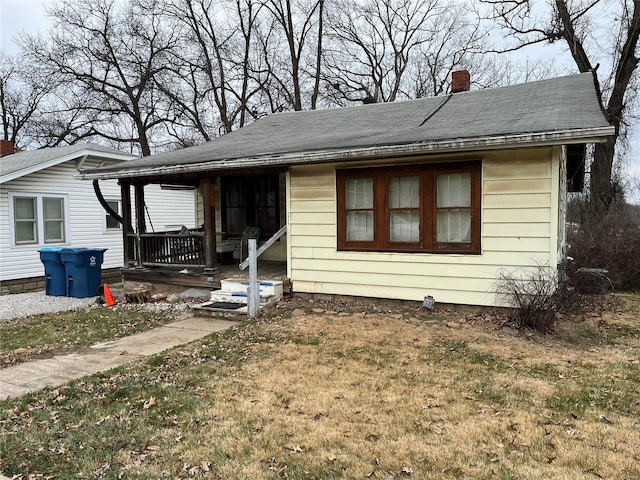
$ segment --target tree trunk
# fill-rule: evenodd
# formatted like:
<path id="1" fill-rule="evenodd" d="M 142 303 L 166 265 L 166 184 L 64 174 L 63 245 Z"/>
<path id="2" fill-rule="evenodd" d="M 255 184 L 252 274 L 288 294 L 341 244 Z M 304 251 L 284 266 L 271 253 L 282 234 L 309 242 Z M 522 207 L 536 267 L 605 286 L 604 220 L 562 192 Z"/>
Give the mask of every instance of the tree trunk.
<path id="1" fill-rule="evenodd" d="M 616 199 L 616 185 L 612 178 L 612 173 L 614 158 L 616 137 L 609 137 L 605 143 L 595 144 L 594 156 L 590 173 L 590 196 L 592 205 L 596 211 L 602 212 L 608 209 Z"/>

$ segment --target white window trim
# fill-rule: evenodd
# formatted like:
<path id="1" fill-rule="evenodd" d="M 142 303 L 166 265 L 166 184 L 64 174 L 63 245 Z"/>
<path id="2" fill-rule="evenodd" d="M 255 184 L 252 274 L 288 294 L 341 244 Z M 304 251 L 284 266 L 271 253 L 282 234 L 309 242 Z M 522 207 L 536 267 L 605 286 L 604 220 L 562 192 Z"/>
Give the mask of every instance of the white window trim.
<path id="1" fill-rule="evenodd" d="M 113 233 L 118 232 L 118 233 L 122 231 L 122 225 L 123 224 L 119 223 L 117 228 L 107 228 L 107 218 L 108 212 L 100 205 L 103 213 L 102 218 L 102 225 L 103 233 Z M 122 203 L 120 198 L 114 197 L 105 197 L 105 202 L 117 202 L 118 206 L 118 214 L 122 216 Z"/>
<path id="2" fill-rule="evenodd" d="M 70 241 L 69 203 L 67 194 L 40 193 L 24 192 L 8 192 L 9 208 L 9 226 L 12 248 L 25 248 L 39 246 L 68 245 Z M 16 243 L 15 226 L 14 203 L 15 198 L 36 198 L 36 241 L 32 243 Z M 45 242 L 44 235 L 44 217 L 43 198 L 55 198 L 62 199 L 63 205 L 64 240 L 60 242 Z"/>

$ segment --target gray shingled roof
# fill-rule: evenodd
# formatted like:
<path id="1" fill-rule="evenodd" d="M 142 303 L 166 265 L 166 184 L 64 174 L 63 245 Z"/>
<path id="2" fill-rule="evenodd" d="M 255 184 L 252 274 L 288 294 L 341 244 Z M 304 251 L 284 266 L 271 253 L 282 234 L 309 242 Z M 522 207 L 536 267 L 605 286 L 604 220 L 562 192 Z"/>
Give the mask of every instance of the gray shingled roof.
<path id="1" fill-rule="evenodd" d="M 80 143 L 72 145 L 60 147 L 44 148 L 27 151 L 22 151 L 0 157 L 0 183 L 4 182 L 47 167 L 87 155 L 103 158 L 111 158 L 115 160 L 128 160 L 136 156 L 115 149 L 92 143 Z"/>
<path id="2" fill-rule="evenodd" d="M 451 150 L 492 145 L 504 145 L 519 139 L 520 144 L 542 142 L 568 143 L 581 139 L 591 142 L 613 133 L 600 108 L 591 72 L 518 85 L 458 93 L 452 95 L 399 102 L 322 110 L 272 114 L 240 129 L 201 145 L 150 156 L 120 165 L 89 171 L 83 178 L 109 178 L 232 169 L 254 166 L 281 165 L 349 159 L 365 159 L 380 153 L 397 155 Z"/>

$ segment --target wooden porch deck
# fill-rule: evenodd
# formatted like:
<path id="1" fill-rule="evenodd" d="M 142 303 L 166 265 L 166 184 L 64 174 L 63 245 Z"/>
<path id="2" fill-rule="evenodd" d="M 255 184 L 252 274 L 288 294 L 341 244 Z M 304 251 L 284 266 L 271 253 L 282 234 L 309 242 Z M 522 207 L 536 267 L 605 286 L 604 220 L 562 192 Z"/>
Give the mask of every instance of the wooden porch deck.
<path id="1" fill-rule="evenodd" d="M 237 263 L 227 265 L 218 265 L 217 269 L 213 276 L 206 274 L 203 268 L 188 268 L 188 273 L 181 269 L 162 267 L 150 267 L 142 269 L 134 268 L 122 268 L 122 274 L 123 281 L 130 282 L 161 284 L 174 286 L 195 287 L 215 289 L 220 289 L 220 280 L 231 280 L 248 282 L 249 276 L 248 270 L 240 270 Z M 258 265 L 258 279 L 263 280 L 276 280 L 283 281 L 283 289 L 286 294 L 290 292 L 291 283 L 286 274 L 286 262 L 259 260 Z"/>

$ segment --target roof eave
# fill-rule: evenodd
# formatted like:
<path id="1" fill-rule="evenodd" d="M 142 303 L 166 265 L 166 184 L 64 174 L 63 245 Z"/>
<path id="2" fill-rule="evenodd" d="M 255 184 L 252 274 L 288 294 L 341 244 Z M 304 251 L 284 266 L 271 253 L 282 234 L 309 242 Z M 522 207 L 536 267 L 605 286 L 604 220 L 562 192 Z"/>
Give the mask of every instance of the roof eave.
<path id="1" fill-rule="evenodd" d="M 94 172 L 79 173 L 76 177 L 84 180 L 147 177 L 194 173 L 209 171 L 260 167 L 269 167 L 318 163 L 331 163 L 341 161 L 349 161 L 366 158 L 459 152 L 469 151 L 546 146 L 581 143 L 602 143 L 616 132 L 614 127 L 607 126 L 587 129 L 481 137 L 405 144 L 292 153 L 288 154 L 261 156 L 212 161 L 190 164 L 157 166 L 137 169 L 103 172 Z"/>
<path id="2" fill-rule="evenodd" d="M 76 152 L 71 153 L 58 157 L 53 158 L 47 161 L 13 172 L 9 174 L 0 176 L 0 184 L 2 184 L 54 166 L 83 157 L 105 159 L 109 160 L 124 161 L 132 160 L 139 157 L 135 155 L 120 153 L 110 153 L 89 149 L 83 149 Z"/>

